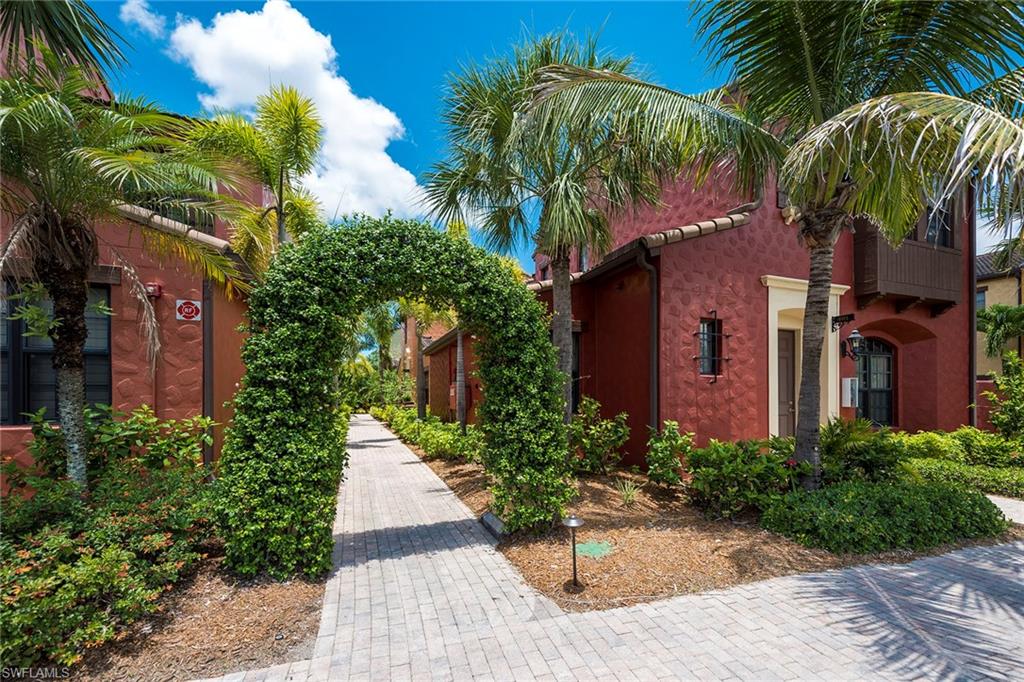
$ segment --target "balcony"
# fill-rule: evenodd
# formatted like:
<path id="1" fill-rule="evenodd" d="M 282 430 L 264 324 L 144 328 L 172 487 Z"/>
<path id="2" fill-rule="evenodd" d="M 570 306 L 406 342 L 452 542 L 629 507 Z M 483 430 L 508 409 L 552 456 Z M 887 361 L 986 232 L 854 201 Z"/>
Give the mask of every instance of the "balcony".
<path id="1" fill-rule="evenodd" d="M 887 299 L 893 302 L 898 313 L 919 305 L 928 306 L 934 317 L 961 302 L 963 283 L 962 278 L 962 253 L 959 249 L 935 245 L 923 239 L 917 240 L 918 234 L 925 237 L 925 230 L 920 228 L 897 249 L 893 249 L 882 235 L 872 226 L 862 223 L 857 225 L 854 241 L 854 291 L 859 307 L 863 308 L 878 300 Z"/>

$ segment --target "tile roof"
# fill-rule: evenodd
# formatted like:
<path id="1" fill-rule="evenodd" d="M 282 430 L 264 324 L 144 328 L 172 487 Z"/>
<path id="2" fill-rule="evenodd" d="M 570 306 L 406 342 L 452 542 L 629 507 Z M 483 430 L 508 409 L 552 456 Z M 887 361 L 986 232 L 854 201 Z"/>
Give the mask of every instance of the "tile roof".
<path id="1" fill-rule="evenodd" d="M 594 268 L 611 261 L 641 244 L 650 249 L 659 248 L 665 245 L 728 230 L 748 224 L 750 220 L 750 212 L 744 212 L 672 228 L 643 236 L 630 242 L 607 254 Z M 531 281 L 526 285 L 531 291 L 544 291 L 551 288 L 552 284 L 551 278 L 539 281 Z M 586 274 L 578 272 L 570 274 L 570 282 L 574 283 Z"/>
<path id="2" fill-rule="evenodd" d="M 1015 254 L 1008 267 L 1001 268 L 997 265 L 998 255 L 999 251 L 995 251 L 987 253 L 976 255 L 976 278 L 979 280 L 991 279 L 1010 276 L 1014 274 L 1024 266 L 1024 253 Z"/>

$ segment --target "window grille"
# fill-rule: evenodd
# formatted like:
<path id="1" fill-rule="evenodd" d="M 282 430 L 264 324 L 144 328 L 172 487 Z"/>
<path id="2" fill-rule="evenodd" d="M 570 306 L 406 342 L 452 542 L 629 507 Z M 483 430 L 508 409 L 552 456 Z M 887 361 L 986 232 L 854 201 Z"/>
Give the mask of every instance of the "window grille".
<path id="1" fill-rule="evenodd" d="M 723 333 L 723 321 L 718 318 L 716 310 L 711 310 L 708 317 L 700 318 L 698 331 L 694 334 L 697 338 L 698 354 L 692 357 L 697 361 L 700 375 L 709 377 L 709 383 L 715 383 L 718 377 L 722 375 L 724 362 L 729 360 L 724 355 L 724 341 L 729 336 Z"/>

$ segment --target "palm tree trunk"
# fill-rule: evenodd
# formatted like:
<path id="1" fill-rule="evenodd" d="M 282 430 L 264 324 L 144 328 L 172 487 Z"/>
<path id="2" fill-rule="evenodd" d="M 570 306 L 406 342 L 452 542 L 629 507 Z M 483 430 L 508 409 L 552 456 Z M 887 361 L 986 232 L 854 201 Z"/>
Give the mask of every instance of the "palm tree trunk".
<path id="1" fill-rule="evenodd" d="M 464 343 L 463 332 L 458 330 L 456 340 L 456 416 L 462 432 L 465 435 L 467 422 L 467 411 L 465 389 Z"/>
<path id="2" fill-rule="evenodd" d="M 84 348 L 87 335 L 85 315 L 88 298 L 87 268 L 63 266 L 55 261 L 37 262 L 37 271 L 53 303 L 53 316 L 60 323 L 49 333 L 53 343 L 52 365 L 56 373 L 58 421 L 66 448 L 68 477 L 83 489 L 87 488 L 87 463 L 88 445 L 85 424 Z"/>
<path id="3" fill-rule="evenodd" d="M 556 250 L 551 262 L 553 279 L 552 296 L 553 303 L 552 342 L 558 350 L 558 368 L 564 376 L 564 419 L 567 424 L 572 416 L 572 386 L 571 381 L 573 360 L 572 329 L 572 304 L 569 249 L 564 247 Z"/>
<path id="4" fill-rule="evenodd" d="M 427 397 L 426 374 L 424 365 L 423 340 L 423 336 L 417 323 L 417 361 L 416 384 L 416 397 L 417 417 L 421 420 L 426 419 L 426 407 Z"/>
<path id="5" fill-rule="evenodd" d="M 819 447 L 821 387 L 821 359 L 828 317 L 835 237 L 821 240 L 810 248 L 810 269 L 802 332 L 802 358 L 800 388 L 798 396 L 798 414 L 796 432 L 795 459 L 813 464 L 813 472 L 803 480 L 806 489 L 818 489 L 821 478 L 821 465 Z"/>

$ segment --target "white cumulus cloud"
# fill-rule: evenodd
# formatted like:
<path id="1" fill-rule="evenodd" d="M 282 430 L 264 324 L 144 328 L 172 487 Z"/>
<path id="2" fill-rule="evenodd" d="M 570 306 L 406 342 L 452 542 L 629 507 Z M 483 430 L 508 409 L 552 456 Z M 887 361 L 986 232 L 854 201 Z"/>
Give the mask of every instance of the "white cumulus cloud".
<path id="1" fill-rule="evenodd" d="M 119 11 L 119 19 L 127 25 L 134 25 L 152 37 L 159 38 L 165 34 L 166 28 L 166 17 L 153 11 L 146 0 L 125 0 Z"/>
<path id="2" fill-rule="evenodd" d="M 170 38 L 170 55 L 188 65 L 209 91 L 198 96 L 206 108 L 251 111 L 257 98 L 275 84 L 291 85 L 314 100 L 324 125 L 324 143 L 320 167 L 303 181 L 318 197 L 328 218 L 341 213 L 361 212 L 379 214 L 390 208 L 400 215 L 416 215 L 421 192 L 412 173 L 395 162 L 386 151 L 389 144 L 405 135 L 403 124 L 394 112 L 371 98 L 359 97 L 339 73 L 331 37 L 314 29 L 307 18 L 285 0 L 267 0 L 258 12 L 235 11 L 217 14 L 208 26 L 193 18 L 179 17 Z"/>

